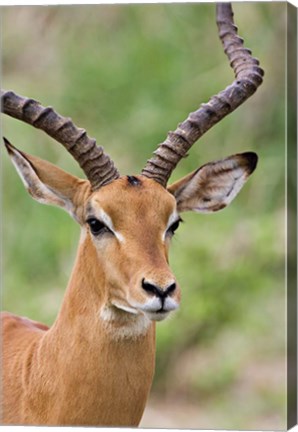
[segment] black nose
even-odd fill
[[[147,292],[155,295],[161,298],[165,298],[166,297],[170,294],[174,292],[176,288],[176,283],[173,283],[164,289],[163,289],[160,287],[149,282],[145,281],[145,279],[142,279],[142,288]]]

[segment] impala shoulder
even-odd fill
[[[46,331],[50,328],[49,327],[39,322],[31,320],[25,317],[21,317],[8,312],[2,312],[1,315],[1,324],[3,333],[8,334],[8,332],[12,332],[17,331],[20,329],[24,330],[24,329],[42,331]]]

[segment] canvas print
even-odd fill
[[[213,429],[285,429],[288,425],[286,327],[286,173],[286,53],[288,5],[284,3],[224,3],[43,6],[18,6],[2,8],[2,83],[3,253],[2,376],[2,425],[94,426]]]

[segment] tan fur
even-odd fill
[[[139,175],[132,183],[127,177],[122,177],[92,193],[89,182],[75,177],[44,161],[21,152],[7,144],[10,155],[30,194],[40,202],[59,206],[68,211],[82,227],[82,234],[75,264],[60,311],[52,327],[48,328],[42,324],[7,313],[2,313],[3,345],[3,406],[1,422],[7,425],[15,424],[30,425],[137,426],[142,416],[153,378],[155,355],[155,321],[164,317],[179,305],[180,299],[179,285],[167,298],[167,313],[158,314],[160,300],[141,286],[145,280],[164,290],[176,281],[168,265],[168,252],[170,241],[169,225],[178,219],[177,202],[179,211],[186,209],[198,210],[203,192],[200,188],[203,182],[211,194],[221,189],[213,178],[216,171],[220,172],[220,182],[224,181],[231,185],[230,162],[199,170],[171,186],[168,191],[151,179]],[[104,218],[112,230],[98,236],[93,235],[87,222],[89,217]],[[226,190],[224,186],[219,200],[213,197],[213,205],[221,206]],[[233,157],[234,172],[238,172],[237,157]],[[243,168],[240,174],[246,178],[248,170]],[[228,174],[222,176],[223,165]]]
[[[92,194],[87,181],[81,181],[55,168],[54,175],[50,174],[48,162],[29,157],[40,180],[53,190],[59,189],[61,196],[73,203],[75,218],[81,223],[83,232],[75,264],[61,309],[55,322],[49,330],[41,324],[6,313],[2,314],[3,324],[3,424],[52,425],[84,425],[137,426],[141,419],[153,378],[155,355],[155,324],[148,319],[143,326],[144,314],[133,315],[112,307],[112,301],[141,303],[147,300],[148,295],[141,287],[142,277],[150,278],[161,285],[174,278],[167,264],[168,241],[164,244],[161,239],[169,218],[175,206],[175,201],[171,195],[151,180],[143,178],[141,187],[130,186],[124,177]],[[94,239],[85,222],[87,203],[96,212],[101,207],[110,214],[116,229],[123,234],[125,241],[122,245],[116,238]],[[110,309],[110,320],[100,318],[103,307]],[[130,227],[131,223],[135,227],[132,234]]]

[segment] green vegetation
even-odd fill
[[[259,165],[251,179],[230,207],[214,215],[184,214],[184,221],[173,241],[171,256],[172,267],[182,287],[182,308],[170,319],[158,325],[156,375],[152,393],[152,403],[157,400],[163,414],[167,403],[173,406],[172,418],[185,402],[199,407],[203,415],[194,424],[177,422],[175,427],[285,429],[285,287],[284,283],[285,229],[285,75],[284,55],[285,33],[285,3],[239,3],[234,6],[235,19],[246,44],[260,60],[266,74],[263,85],[248,102],[202,137],[172,176],[174,181],[207,161],[250,149],[259,153]],[[138,173],[159,142],[193,110],[231,82],[232,74],[218,39],[213,4],[151,5],[39,7],[11,7],[2,9],[3,87],[39,100],[45,105],[52,105],[63,115],[72,117],[76,124],[87,129],[113,158],[122,173]],[[59,209],[39,205],[28,196],[5,154],[3,158],[3,309],[51,324],[56,316],[72,266],[80,229]],[[44,158],[77,175],[82,175],[76,164],[62,148],[41,132],[11,119],[3,118],[4,135],[20,149]],[[204,421],[206,413],[210,413],[209,422]],[[153,418],[143,424],[151,427]]]

